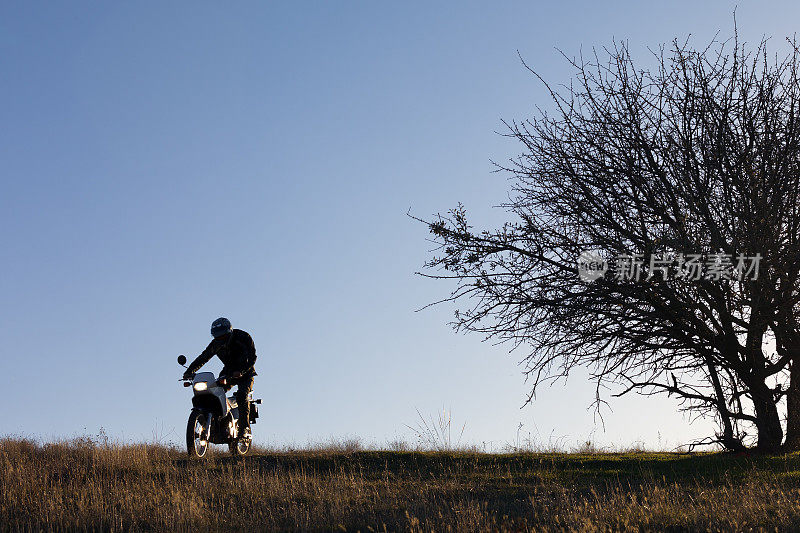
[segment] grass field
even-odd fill
[[[17,439],[0,440],[0,527],[4,530],[182,530],[439,531],[511,530],[515,531],[696,530],[800,530],[800,456],[734,456],[719,454],[686,455],[665,453],[583,454],[352,451],[318,450],[271,452],[257,450],[253,456],[237,459],[218,454],[206,460],[187,460],[183,452],[158,445],[102,445],[87,439],[44,445]]]

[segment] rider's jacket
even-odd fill
[[[242,373],[244,377],[257,375],[254,369],[254,365],[257,359],[255,345],[250,335],[243,330],[233,329],[230,335],[226,335],[226,339],[218,338],[213,339],[204,351],[192,362],[187,371],[189,373],[195,372],[207,362],[212,356],[217,355],[224,365],[219,376],[226,376],[238,371]]]

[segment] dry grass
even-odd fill
[[[479,531],[484,530],[540,531],[633,529],[642,530],[797,530],[800,526],[800,456],[736,457],[718,454],[485,454],[454,452],[357,451],[348,449],[265,452],[239,460],[218,454],[205,461],[188,461],[180,451],[156,445],[117,446],[86,440],[40,445],[24,440],[0,439],[0,530],[308,530],[312,531],[349,530]]]

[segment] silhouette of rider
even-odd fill
[[[231,323],[227,318],[222,317],[212,322],[211,333],[214,338],[207,347],[190,365],[184,374],[184,378],[189,378],[215,355],[221,360],[224,366],[220,374],[219,380],[225,379],[229,389],[236,384],[237,390],[234,395],[237,403],[239,415],[238,422],[238,438],[243,438],[249,434],[249,413],[250,409],[249,396],[253,388],[254,378],[257,374],[254,367],[257,357],[254,343],[250,335],[243,330],[233,329]]]

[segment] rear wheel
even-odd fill
[[[188,420],[186,434],[187,452],[192,457],[203,458],[206,454],[209,447],[209,443],[206,439],[208,432],[208,425],[210,421],[208,415],[197,411],[192,411]]]
[[[252,440],[251,434],[247,431],[244,438],[238,438],[233,441],[229,443],[229,450],[232,455],[237,456],[242,456],[246,455],[249,451],[251,446]]]

